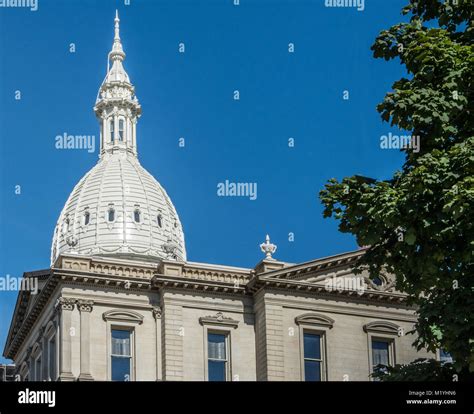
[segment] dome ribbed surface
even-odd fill
[[[52,265],[61,253],[74,253],[88,255],[112,255],[127,258],[131,257],[157,261],[164,259],[186,260],[184,236],[178,215],[167,193],[151,174],[142,167],[136,157],[122,152],[105,155],[77,184],[70,195],[61,213],[54,232],[51,256]]]

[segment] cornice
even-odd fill
[[[10,341],[16,334],[28,307],[28,300],[30,296],[30,291],[26,290],[20,290],[17,297],[14,310],[11,324],[8,333],[5,348]],[[50,274],[50,269],[46,269],[37,271],[25,272],[23,275],[24,278],[34,277],[40,280],[44,280],[48,278]]]
[[[339,290],[333,289],[328,291],[325,286],[320,284],[315,284],[311,282],[297,281],[273,278],[262,277],[257,274],[250,282],[247,287],[249,291],[255,294],[261,291],[270,289],[278,291],[282,291],[295,293],[316,294],[317,297],[324,297],[329,299],[337,296],[359,301],[370,302],[379,301],[400,304],[406,301],[408,295],[396,292],[388,292],[376,290],[370,290],[364,291],[361,295],[357,290],[349,289]]]
[[[4,355],[8,358],[13,359],[26,337],[33,327],[35,322],[42,313],[44,309],[45,304],[51,299],[51,295],[58,283],[58,279],[54,274],[50,274],[50,276],[43,287],[37,295],[35,300],[29,312],[26,316],[22,317],[22,315],[15,315],[20,318],[19,326],[13,330],[12,335],[7,340],[4,351]]]
[[[58,277],[60,281],[69,283],[70,284],[84,284],[94,286],[101,286],[113,290],[138,291],[149,290],[151,287],[151,281],[140,277],[128,277],[113,275],[105,275],[93,273],[86,271],[82,271],[59,269],[60,270],[54,269],[54,274]]]
[[[204,270],[219,271],[231,273],[247,274],[247,275],[251,273],[253,269],[241,267],[224,265],[188,261],[184,263],[186,267]]]
[[[239,285],[241,284],[230,282],[223,282],[206,279],[198,279],[176,276],[156,275],[152,280],[152,286],[159,289],[168,288],[194,290],[204,292],[217,292],[227,294],[239,294],[243,295],[248,294],[245,284]]]
[[[258,276],[272,278],[283,278],[287,280],[302,276],[306,274],[312,274],[316,275],[329,270],[330,269],[335,269],[353,264],[365,254],[366,249],[362,249],[353,251],[314,260],[298,264],[292,265],[258,275]]]

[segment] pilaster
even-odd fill
[[[93,301],[83,300],[77,300],[77,306],[80,313],[80,374],[78,378],[79,381],[94,381],[90,371],[90,317],[93,307]]]
[[[76,300],[74,299],[62,297],[58,299],[56,306],[56,310],[59,314],[60,322],[60,331],[59,352],[60,357],[59,360],[59,381],[74,381],[75,377],[72,373],[72,342],[71,333],[72,323],[71,325],[72,317],[72,312],[74,308]]]

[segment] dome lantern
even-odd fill
[[[126,56],[121,43],[118,12],[116,10],[115,25],[115,34],[112,49],[108,55],[107,74],[100,88],[94,108],[94,111],[100,124],[100,158],[105,154],[120,151],[127,153],[133,156],[137,156],[136,130],[138,118],[141,116],[141,107],[135,94],[135,90],[123,65]]]

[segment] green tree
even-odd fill
[[[417,335],[414,346],[435,352],[439,348],[443,348],[453,356],[455,369],[461,379],[474,370],[474,273],[472,264],[474,243],[474,186],[473,79],[474,65],[473,30],[474,2],[470,0],[411,0],[401,13],[410,15],[410,22],[398,24],[380,33],[372,47],[374,58],[397,59],[406,67],[407,76],[396,81],[377,108],[383,120],[420,138],[420,152],[404,147],[405,162],[389,181],[378,181],[357,176],[329,180],[320,194],[324,209],[324,217],[336,217],[341,232],[355,234],[358,244],[370,246],[357,267],[356,271],[368,270],[373,278],[384,272],[393,273],[397,279],[397,288],[407,293],[409,302],[417,307],[418,319],[415,328]]]
[[[384,381],[452,381],[456,372],[451,363],[442,364],[441,362],[431,359],[420,358],[409,364],[390,366],[382,366],[383,370],[377,371],[372,375],[373,378]]]

